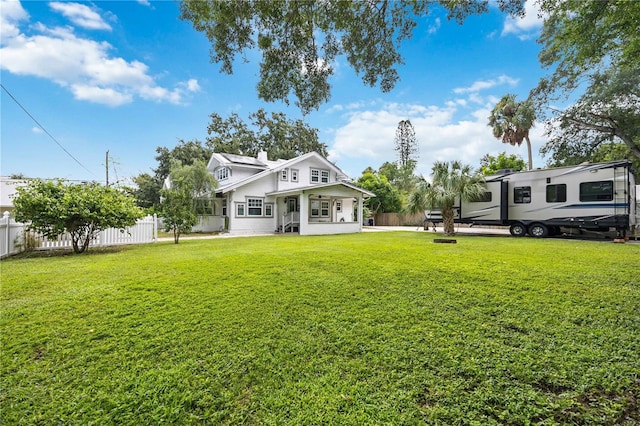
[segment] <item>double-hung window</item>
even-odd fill
[[[329,181],[329,172],[328,170],[316,169],[311,169],[311,182],[314,183],[328,183]]]
[[[227,167],[221,167],[216,170],[215,174],[216,180],[220,181],[225,180],[229,178],[229,168]]]
[[[296,169],[291,169],[291,181],[294,182],[298,182],[298,170]]]
[[[286,168],[281,171],[280,180],[285,181],[289,180],[288,179],[288,173],[289,169],[286,169]]]
[[[262,199],[254,198],[248,198],[247,201],[247,212],[248,216],[263,216],[263,201]]]

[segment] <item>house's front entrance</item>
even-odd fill
[[[285,211],[281,218],[281,222],[279,228],[281,232],[299,232],[300,220],[299,213],[300,209],[298,196],[287,196],[284,200],[285,207]]]

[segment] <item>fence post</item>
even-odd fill
[[[158,227],[157,214],[154,213],[153,218],[153,241],[156,242],[158,241]]]
[[[5,233],[6,237],[5,246],[8,254],[12,253],[13,249],[10,245],[11,240],[10,235],[11,237],[11,233],[10,220],[11,222],[10,213],[6,210],[3,214],[3,221],[6,225],[6,231]]]

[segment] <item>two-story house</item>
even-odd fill
[[[351,183],[341,169],[316,152],[311,152],[289,160],[269,161],[265,152],[260,152],[257,158],[215,152],[206,166],[219,183],[208,215],[202,216],[197,229],[203,231],[223,230],[233,234],[296,232],[303,235],[353,233],[362,231],[363,215],[363,200],[375,195]]]

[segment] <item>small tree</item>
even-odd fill
[[[193,200],[193,196],[190,191],[183,189],[162,189],[161,213],[163,218],[165,230],[168,232],[173,232],[174,238],[174,243],[178,245],[181,234],[190,232],[197,222],[197,216],[194,211],[192,206]]]
[[[183,165],[177,162],[173,162],[169,176],[170,182],[170,187],[161,191],[162,199],[160,207],[166,230],[174,233],[174,241],[177,245],[181,234],[189,232],[197,222],[197,212],[204,210],[203,206],[212,196],[213,192],[217,186],[217,181],[208,171],[203,161],[196,161],[191,165]]]
[[[483,176],[479,174],[472,174],[470,166],[455,161],[451,163],[445,162],[435,162],[432,171],[432,183],[424,182],[410,195],[407,210],[412,213],[419,213],[429,209],[440,208],[442,215],[445,235],[454,235],[454,207],[457,199],[470,200],[476,199],[487,189]]]
[[[67,231],[71,236],[74,253],[81,253],[87,250],[90,242],[101,230],[115,227],[123,232],[125,227],[134,225],[137,219],[143,216],[142,210],[137,207],[133,198],[112,187],[105,187],[97,183],[81,184],[68,183],[62,180],[46,181],[36,179],[30,181],[26,186],[17,188],[17,196],[14,200],[14,212],[16,220],[27,223],[27,230],[37,232],[48,238],[56,238]]]

